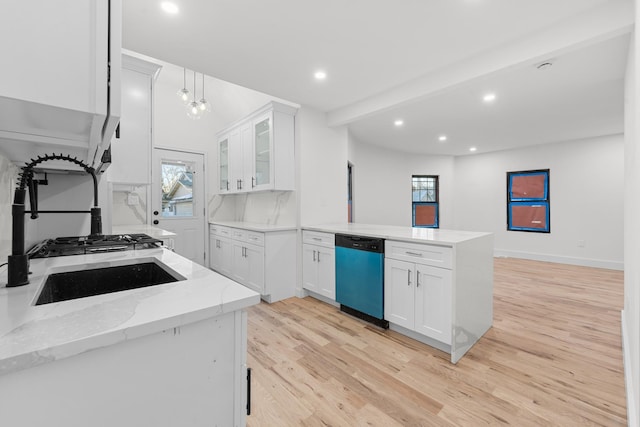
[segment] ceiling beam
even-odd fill
[[[562,21],[539,32],[445,67],[439,69],[387,91],[347,106],[327,112],[327,124],[331,127],[345,125],[378,113],[390,110],[437,94],[491,74],[508,71],[514,68],[534,64],[589,45],[600,42],[631,32],[634,25],[634,9],[633,2],[626,0],[608,3]]]

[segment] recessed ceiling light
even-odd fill
[[[178,7],[175,3],[167,1],[165,1],[161,3],[161,8],[167,13],[172,14],[176,14],[180,11]]]
[[[496,94],[494,93],[488,93],[483,96],[483,101],[486,103],[490,103],[496,100]]]
[[[447,136],[445,135],[440,135],[438,138],[439,141],[441,142],[445,142],[447,140]]]
[[[403,120],[399,119],[394,121],[394,125],[400,127],[398,126],[402,126],[404,124]]]
[[[478,150],[477,149],[476,147],[470,147],[469,150],[470,152],[474,152]]]
[[[322,80],[326,79],[327,75],[326,72],[322,71],[318,71],[314,73],[315,80],[316,79],[318,80]]]

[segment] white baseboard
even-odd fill
[[[583,266],[624,271],[624,266],[623,262],[589,259],[545,254],[495,249],[494,254],[495,257],[505,257],[526,259],[558,263]]]
[[[630,345],[628,333],[628,328],[625,321],[624,310],[622,310],[621,313],[622,338],[623,360],[627,402],[627,425],[631,427],[640,425],[640,419],[638,418],[640,409],[636,407],[636,403],[633,385],[631,363]]]

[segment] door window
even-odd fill
[[[179,162],[163,160],[161,165],[162,183],[162,217],[194,217],[194,209],[193,190],[195,174],[193,172],[194,163]]]

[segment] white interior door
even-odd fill
[[[181,255],[206,267],[205,240],[205,195],[204,158],[202,154],[157,148],[153,149],[153,169],[152,178],[153,182],[152,201],[152,222],[154,226],[176,233],[174,240],[174,251]]]

